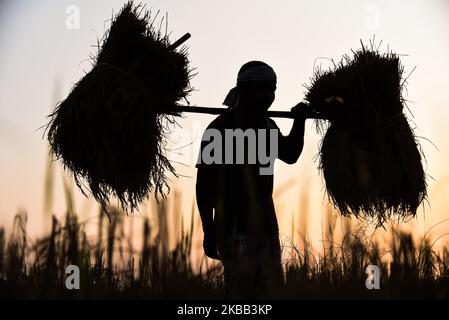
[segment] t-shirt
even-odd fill
[[[233,164],[225,164],[227,151],[225,147],[226,129],[240,129],[244,131],[248,129],[273,129],[280,135],[278,127],[274,121],[265,115],[248,119],[241,119],[234,111],[227,111],[211,122],[207,129],[217,129],[222,135],[222,156],[214,159],[222,158],[221,163],[205,164],[200,157],[207,146],[212,141],[202,141],[199,156],[196,167],[206,171],[211,183],[210,187],[207,191],[209,196],[213,198],[214,208],[214,227],[218,239],[223,239],[236,235],[258,238],[278,233],[278,227],[272,195],[273,191],[273,174],[261,174],[260,168],[269,166],[265,162],[256,157],[256,163],[251,162],[247,150],[252,147],[258,155],[260,142],[264,137],[266,140],[266,146],[265,155],[270,154],[271,149],[269,143],[269,131],[267,130],[265,136],[258,136],[258,130],[254,130],[258,145],[254,147],[254,141],[245,140],[244,149],[246,155],[242,164],[236,164],[236,155],[237,145],[234,143]]]

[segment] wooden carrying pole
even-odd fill
[[[176,112],[185,113],[183,112],[192,113],[209,114],[213,114],[217,115],[222,114],[227,111],[227,108],[210,107],[188,106],[174,106],[172,111]],[[295,118],[295,113],[290,111],[267,111],[267,117],[288,118],[292,119]],[[309,110],[306,114],[306,119],[329,119],[325,115]]]
[[[224,113],[228,109],[224,108],[210,107],[188,106],[178,106],[173,106],[173,111],[182,113],[186,112],[190,113],[211,114],[215,114],[215,115]],[[267,111],[267,117],[288,118],[293,119],[295,116],[293,112],[287,111]],[[171,48],[174,49],[181,45],[191,37],[190,33],[187,33],[180,38],[171,45]],[[319,114],[310,110],[306,115],[306,118],[311,119],[329,119],[321,114]]]

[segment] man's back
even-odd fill
[[[213,199],[215,211],[214,222],[215,233],[218,242],[235,235],[241,235],[255,239],[269,235],[274,235],[278,233],[278,228],[272,195],[273,189],[273,174],[261,174],[261,167],[267,167],[259,159],[259,140],[266,138],[265,144],[269,147],[269,129],[279,130],[274,121],[265,116],[253,117],[249,119],[241,119],[235,112],[229,111],[214,119],[206,130],[215,129],[221,133],[222,139],[222,145],[221,164],[197,164],[198,170],[205,170],[211,183],[207,191]],[[226,139],[234,139],[229,134],[231,129],[234,133],[236,129],[250,134],[257,139],[251,142],[246,135],[243,150],[237,147],[238,139],[233,140],[233,149],[226,148]],[[237,161],[238,152],[244,150],[244,159],[243,163]],[[200,152],[200,157],[208,142],[203,141]],[[268,154],[269,148],[261,151]],[[265,130],[264,136],[257,134]],[[254,144],[251,150],[249,143]],[[233,153],[230,159],[229,152]]]

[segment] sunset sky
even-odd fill
[[[330,66],[329,58],[338,61],[342,55],[360,47],[360,39],[366,43],[375,36],[377,43],[382,40],[381,50],[391,49],[400,54],[407,74],[417,67],[408,80],[408,90],[405,94],[412,114],[406,114],[416,125],[416,135],[426,138],[420,140],[426,157],[425,167],[429,177],[429,204],[412,223],[419,233],[449,216],[449,145],[448,138],[449,94],[449,0],[362,1],[358,0],[338,1],[205,1],[170,1],[148,1],[146,6],[163,15],[168,13],[172,41],[189,31],[193,37],[187,42],[191,64],[198,73],[191,83],[196,89],[190,97],[190,103],[202,106],[220,106],[229,89],[235,85],[236,75],[241,65],[250,60],[263,60],[273,67],[278,77],[276,99],[270,110],[288,110],[302,99],[315,65]],[[113,12],[117,13],[125,1],[37,1],[0,1],[0,225],[10,227],[14,215],[21,209],[28,211],[30,232],[39,235],[45,230],[44,202],[44,186],[48,149],[42,128],[55,104],[66,97],[72,85],[90,69],[89,54],[95,52],[94,45],[108,27]],[[327,202],[322,178],[314,161],[320,137],[316,133],[310,119],[307,123],[305,149],[298,163],[291,166],[278,163],[275,180],[277,214],[282,232],[289,234],[292,220],[305,223],[298,210],[307,198],[309,216],[307,222],[311,234],[318,240]],[[194,165],[201,133],[214,116],[189,114],[179,122],[181,128],[173,129],[171,148],[178,147],[184,156],[169,152],[169,158],[187,165],[176,166],[182,177],[173,180],[173,188],[180,190],[187,213],[191,208],[196,171]],[[62,170],[55,164],[55,192],[52,211],[61,216],[64,212],[65,204],[62,192]],[[77,194],[77,212],[85,218],[97,213],[96,203]],[[290,130],[291,120],[276,120],[285,135]],[[79,28],[68,20],[73,12],[79,12]],[[448,222],[442,225],[441,234],[449,228]]]

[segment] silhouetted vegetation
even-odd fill
[[[168,234],[167,221],[164,221],[166,204],[162,202],[157,207],[158,225],[152,225],[146,217],[142,223],[141,248],[133,248],[132,233],[124,228],[124,219],[130,219],[117,209],[110,209],[110,220],[102,210],[98,218],[98,235],[88,239],[86,232],[86,223],[81,223],[69,207],[64,221],[59,221],[53,216],[51,231],[47,237],[34,241],[27,236],[26,230],[27,216],[23,213],[16,215],[11,233],[6,239],[5,229],[0,229],[0,295],[4,298],[43,298],[96,299],[100,298],[151,299],[216,299],[224,297],[224,292],[221,266],[204,263],[201,272],[195,272],[192,263],[192,236],[194,232],[193,215],[190,226],[181,225],[179,238],[174,249],[167,250]],[[390,243],[391,251],[382,252],[377,243],[372,243],[362,228],[347,232],[339,244],[333,240],[335,224],[329,223],[326,239],[321,253],[316,254],[307,240],[303,240],[303,249],[299,250],[294,243],[283,243],[285,282],[281,291],[275,296],[286,299],[335,298],[339,299],[350,298],[449,298],[449,251],[445,248],[442,254],[438,254],[432,249],[433,244],[427,235],[418,246],[410,234],[394,230]],[[371,263],[381,267],[381,290],[367,290],[365,286],[365,267]],[[66,267],[72,264],[80,266],[80,290],[69,290],[65,289]],[[158,235],[153,235],[155,228]]]

